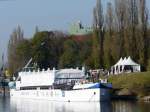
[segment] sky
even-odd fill
[[[8,41],[13,30],[15,28],[19,25],[20,25],[24,32],[25,37],[31,38],[35,31],[35,27],[38,26],[40,30],[56,30],[67,31],[69,27],[69,25],[79,20],[85,25],[90,26],[92,25],[93,11],[93,9],[96,4],[96,0],[0,0],[0,59],[1,57],[2,52],[6,53],[7,45]],[[150,8],[150,0],[146,0],[149,2],[147,4]],[[110,0],[101,0],[105,2]]]
[[[60,30],[67,31],[70,24],[79,20],[81,20],[84,24],[88,25],[88,26],[92,24],[92,14],[93,8],[95,4],[95,0],[0,0],[0,49],[1,47],[0,52],[4,52],[6,49],[7,43],[14,28],[16,28],[19,24],[24,31],[25,38],[26,37],[32,37],[33,34],[35,30],[35,27],[38,26],[40,30]]]

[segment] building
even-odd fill
[[[78,22],[71,24],[71,25],[69,29],[69,34],[72,35],[84,35],[92,33],[93,29],[90,27],[84,27],[81,22],[82,21],[78,21]]]

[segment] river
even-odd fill
[[[119,101],[103,102],[99,103],[99,102],[94,103],[90,102],[92,103],[86,102],[88,103],[82,102],[65,102],[67,103],[61,102],[53,102],[42,100],[32,100],[26,99],[22,100],[16,99],[11,99],[8,97],[0,97],[0,112],[150,112],[150,103],[137,102],[125,101]]]

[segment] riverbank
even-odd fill
[[[149,99],[150,93],[150,72],[143,72],[139,73],[135,73],[127,74],[123,74],[111,76],[108,77],[108,81],[112,83],[113,87],[112,96],[114,98],[132,99],[143,100],[147,100],[148,97]]]

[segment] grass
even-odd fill
[[[150,95],[150,72],[142,72],[140,73],[136,73],[126,74],[122,74],[113,76],[109,76],[108,81],[112,83],[114,89],[120,89],[120,91],[127,91],[131,93],[133,94],[131,95],[136,95],[137,97],[141,97],[145,96]]]

